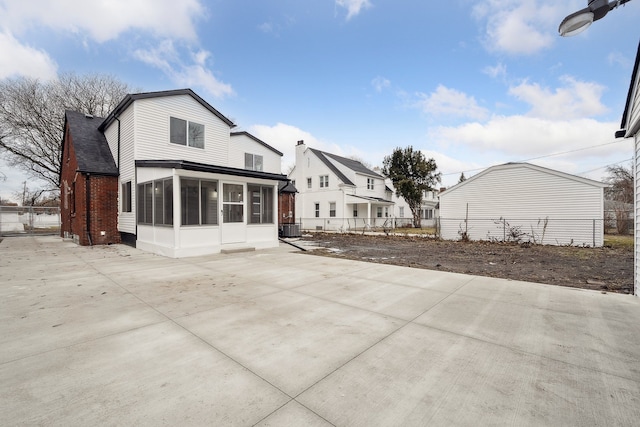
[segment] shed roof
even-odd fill
[[[208,110],[232,128],[236,126],[234,123],[190,89],[186,88],[187,89],[182,89],[163,91],[150,92],[134,94],[128,94],[105,119],[100,128],[102,132],[125,110],[136,100],[154,98],[173,96],[186,95],[190,96]]]
[[[604,188],[608,186],[608,185],[601,182],[551,169],[528,163],[511,162],[490,167],[460,183],[457,184],[441,193],[440,196],[449,194],[488,174],[498,170],[517,168],[526,168],[572,180],[596,187]]]
[[[85,173],[92,173],[104,175],[118,175],[118,169],[116,165],[106,139],[103,133],[98,130],[105,119],[69,110],[65,112],[66,128],[71,136],[78,164],[78,171]]]

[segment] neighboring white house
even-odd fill
[[[461,239],[465,235],[472,240],[528,241],[540,244],[602,246],[604,237],[603,210],[603,190],[606,184],[527,163],[508,163],[489,168],[440,194],[440,231],[442,239],[453,240]]]
[[[135,242],[137,248],[172,257],[180,257],[216,253],[227,248],[265,248],[278,246],[277,198],[279,181],[287,179],[281,172],[281,153],[246,132],[232,133],[233,123],[192,91],[188,89],[128,95],[102,123],[98,129],[105,137],[119,172],[119,204],[118,227],[123,241]]]
[[[640,285],[640,243],[639,239],[640,235],[640,174],[639,172],[640,164],[640,75],[639,71],[640,57],[640,42],[639,44],[634,67],[631,78],[630,85],[624,110],[621,122],[621,130],[615,133],[616,137],[634,138],[634,186],[635,190],[634,211],[634,249],[635,253],[634,260],[634,293],[637,297]]]
[[[301,223],[303,229],[312,230],[316,229],[345,231],[362,228],[404,226],[411,223],[412,214],[405,200],[397,196],[390,181],[377,172],[368,168],[358,161],[308,147],[302,141],[298,141],[296,148],[296,163],[289,175],[298,191],[296,198],[296,220]],[[437,197],[434,192],[426,192],[422,210],[424,217],[433,222]]]

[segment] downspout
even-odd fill
[[[90,204],[91,200],[90,187],[90,175],[89,172],[86,176],[85,184],[86,202],[86,229],[89,245],[92,246],[91,231],[91,225]]]

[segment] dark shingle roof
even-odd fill
[[[71,136],[78,164],[78,171],[85,173],[92,173],[104,175],[118,175],[118,171],[104,134],[98,130],[99,126],[104,122],[103,118],[88,116],[82,113],[71,111],[66,111],[65,116],[68,126],[68,130]]]
[[[385,178],[364,166],[361,162],[351,159],[346,158],[311,148],[309,148],[331,171],[335,173],[342,182],[348,185],[355,185],[352,181],[345,176],[329,159],[330,158],[352,170],[357,173],[379,178],[383,179]]]
[[[103,124],[100,130],[103,131],[125,110],[136,100],[172,96],[186,95],[190,96],[212,113],[223,121],[231,128],[235,127],[232,121],[225,116],[190,89],[182,89],[132,94],[128,94],[105,119]]]

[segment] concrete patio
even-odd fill
[[[80,247],[56,237],[5,238],[0,244],[0,417],[3,425],[164,425],[315,426],[534,425],[636,425],[640,424],[640,299],[630,296],[312,256],[283,244],[279,249],[172,260],[124,246]]]

